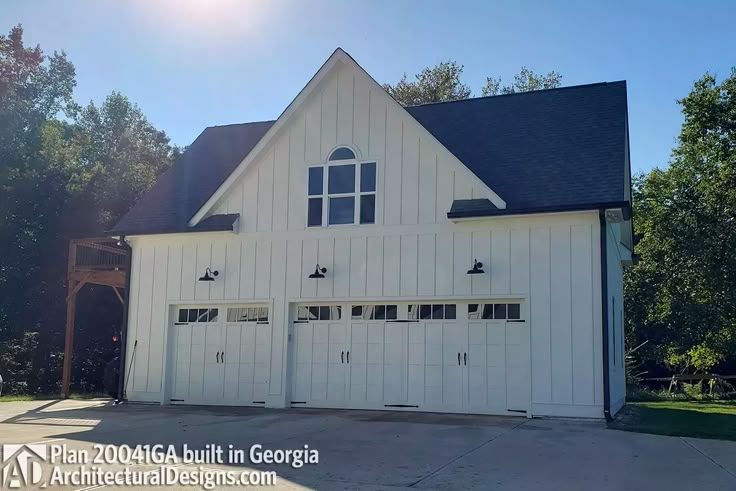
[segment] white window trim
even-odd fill
[[[377,159],[370,159],[362,160],[357,158],[348,160],[337,160],[314,164],[307,165],[307,184],[306,188],[307,192],[307,203],[305,217],[305,222],[306,228],[312,229],[332,227],[363,226],[372,226],[378,224],[379,208],[378,210],[379,172],[379,164]],[[330,194],[328,189],[329,167],[346,165],[355,165],[355,190],[351,193],[334,193]],[[329,224],[329,198],[354,197],[354,215],[352,223],[340,224]],[[375,196],[374,209],[374,223],[360,224],[360,208],[361,196],[366,196],[371,195]],[[374,191],[364,192],[360,191],[361,178],[361,164],[373,163],[375,166],[375,176]],[[309,195],[309,173],[311,168],[323,168],[322,193],[318,195]],[[322,214],[321,225],[309,225],[309,199],[315,199],[318,198],[322,199]]]

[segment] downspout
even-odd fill
[[[605,215],[605,209],[599,210],[600,230],[601,274],[601,302],[602,322],[602,348],[604,405],[604,415],[607,421],[611,421],[613,419],[610,412],[610,376],[609,353],[608,299],[607,276],[607,227]]]
[[[126,357],[127,338],[128,330],[129,305],[131,276],[132,254],[132,249],[125,240],[125,236],[121,234],[119,242],[125,248],[127,253],[126,262],[126,272],[124,298],[124,309],[121,328],[120,362],[118,390],[116,404],[120,404],[125,400],[126,396],[124,388]]]

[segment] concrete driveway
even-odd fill
[[[604,423],[394,412],[311,410],[273,410],[238,408],[170,407],[131,405],[112,407],[108,401],[36,401],[30,402],[0,403],[0,444],[34,443],[65,444],[69,450],[92,448],[94,444],[135,445],[173,444],[201,448],[208,444],[247,449],[257,443],[271,449],[300,449],[306,444],[319,451],[319,463],[296,468],[286,465],[208,465],[204,469],[231,470],[261,469],[277,471],[277,489],[400,489],[587,490],[736,490],[736,442],[690,439],[631,433],[606,429]],[[66,489],[98,489],[102,486],[70,485]],[[128,464],[128,469],[153,469],[144,465]],[[63,469],[74,469],[73,463],[62,465]]]

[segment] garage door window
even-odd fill
[[[420,304],[416,305],[410,305],[408,308],[408,320],[437,320],[456,319],[456,304]]]
[[[236,308],[229,308],[227,314],[227,322],[251,322],[268,323],[269,319],[269,307],[238,307]]]
[[[516,303],[511,304],[501,303],[492,303],[487,304],[468,304],[468,318],[471,319],[520,320],[520,304]]]
[[[314,321],[337,320],[341,320],[342,306],[299,306],[297,309],[297,321]]]
[[[398,306],[394,304],[387,305],[352,305],[352,319],[357,320],[396,320],[398,317]]]
[[[178,323],[198,323],[217,322],[218,316],[218,309],[199,308],[192,308],[190,309],[179,309],[178,319]]]

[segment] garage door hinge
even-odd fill
[[[252,401],[252,404],[265,404],[265,401]]]
[[[384,407],[388,407],[407,408],[416,408],[420,407],[417,405],[397,404],[386,404],[388,405],[384,405]]]
[[[506,410],[510,412],[523,413],[527,413],[527,411],[525,410],[512,409],[508,409]]]

